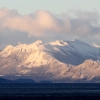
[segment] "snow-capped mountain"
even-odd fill
[[[60,60],[60,61],[65,63],[74,65],[78,65],[82,63],[86,60],[91,59],[96,60],[100,59],[100,49],[97,48],[93,46],[91,46],[83,42],[78,40],[68,41],[64,41],[60,40],[62,41],[58,41],[50,43],[52,45],[56,52],[53,52],[53,56],[58,60]],[[58,53],[57,51],[58,49]]]
[[[80,82],[78,81],[85,82],[90,82],[94,81],[96,82],[100,82],[99,76],[100,76],[99,72],[100,70],[100,62],[99,64],[100,56],[100,49],[93,46],[87,44],[83,42],[78,40],[68,41],[58,40],[54,42],[46,43],[46,44],[41,42],[43,41],[39,40],[29,45],[25,44],[19,43],[15,46],[9,45],[3,50],[0,53],[0,75],[5,77],[12,76],[16,78],[20,76],[21,77],[29,77],[35,80],[35,81],[48,80],[55,82]]]

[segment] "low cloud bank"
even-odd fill
[[[94,41],[98,43],[100,42],[100,16],[98,12],[96,11],[83,11],[79,10],[71,12],[75,16],[71,17],[69,13],[63,13],[59,15],[53,14],[51,12],[43,10],[39,10],[34,13],[23,15],[19,14],[17,10],[10,10],[7,8],[1,8],[0,11],[0,43],[4,43],[5,44],[10,43],[23,42],[25,43],[33,41],[37,39],[46,39],[46,41],[50,40],[61,39],[74,39],[76,38],[81,39],[90,43],[94,42]]]
[[[97,11],[93,12],[84,12],[80,11],[74,12],[74,13],[76,17],[72,19],[73,18],[67,17],[69,18],[58,18],[58,17],[53,15],[51,12],[42,10],[37,11],[34,13],[27,15],[22,15],[17,12],[17,10],[10,10],[6,8],[2,8],[1,10],[0,8],[0,32],[6,32],[7,28],[8,29],[11,31],[17,31],[26,32],[30,35],[28,36],[42,37],[50,35],[53,33],[54,34],[58,34],[56,33],[63,34],[73,34],[79,36],[93,35],[95,35],[100,34],[100,26],[98,22],[99,22],[100,16]],[[65,17],[64,15],[63,17]]]

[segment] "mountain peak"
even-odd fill
[[[63,46],[65,46],[69,44],[65,41],[63,40],[58,40],[54,42],[49,43],[52,45]]]
[[[38,40],[32,44],[37,44],[38,45],[44,43],[40,40]]]
[[[94,43],[93,46],[97,48],[100,48],[100,46]]]
[[[77,43],[88,44],[80,40],[76,39],[69,41],[72,42]]]
[[[75,41],[80,41],[77,39],[73,39],[75,40],[70,40],[74,42]]]
[[[22,45],[22,43],[20,42],[18,42],[17,45]]]

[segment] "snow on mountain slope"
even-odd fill
[[[25,44],[19,43],[15,46],[8,45],[5,49],[0,52],[0,75],[4,75],[23,76],[28,76],[35,80],[39,80],[37,81],[44,80],[48,80],[48,79],[53,81],[56,82],[61,80],[61,82],[71,82],[80,80],[89,81],[96,80],[100,76],[99,71],[100,73],[100,66],[99,62],[100,58],[100,49],[93,46],[91,46],[83,42],[78,40],[68,41],[58,40],[54,42],[44,44],[41,40],[39,40],[29,45]],[[93,60],[88,60],[91,59]]]
[[[24,44],[20,44],[16,46],[10,46],[10,45],[6,47],[3,51],[0,52],[0,73],[3,74],[8,74],[6,75],[10,74],[8,75],[12,74],[16,75],[17,74],[23,74],[34,73],[37,71],[33,70],[32,72],[32,69],[36,68],[34,69],[38,70],[38,68],[43,68],[40,66],[48,66],[48,68],[51,63],[51,69],[52,72],[54,67],[52,67],[53,64],[54,66],[54,63],[56,63],[55,66],[60,66],[61,64],[65,66],[65,64],[64,64],[61,62],[60,62],[54,58],[50,55],[49,54],[49,53],[45,51],[47,50],[48,52],[48,49],[38,41],[34,43],[29,45]],[[47,69],[46,67],[45,71]]]
[[[100,62],[91,60],[86,60],[85,62],[73,68],[72,70],[76,72],[72,75],[72,79],[79,80],[83,80],[84,83],[84,78],[86,82],[87,81],[95,82],[93,81],[98,82],[100,82]]]
[[[54,49],[52,51],[53,56],[58,60],[65,63],[74,65],[78,65],[84,62],[85,60],[90,59],[96,60],[100,59],[100,49],[94,47],[87,44],[83,42],[78,40],[68,41],[61,41],[63,40],[59,41],[58,43],[58,41],[50,43],[50,44]]]

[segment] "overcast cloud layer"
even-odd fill
[[[56,39],[60,37],[64,37],[64,39],[67,39],[71,37],[73,38],[77,37],[78,38],[84,38],[84,40],[88,40],[88,38],[91,38],[91,35],[94,40],[94,41],[98,39],[99,42],[100,28],[100,24],[99,19],[100,21],[100,16],[98,12],[96,11],[91,12],[87,11],[86,12],[80,11],[75,11],[73,12],[74,16],[73,18],[69,16],[66,12],[62,17],[62,14],[58,16],[56,14],[56,16],[50,12],[49,11],[39,10],[34,13],[32,13],[28,15],[23,15],[19,14],[17,10],[10,10],[6,8],[2,8],[1,10],[0,8],[0,42],[4,42],[5,40],[5,43],[8,42],[10,43],[14,41],[16,42],[21,41],[27,42],[30,37],[34,38],[32,39],[43,38],[51,37],[55,39]]]

